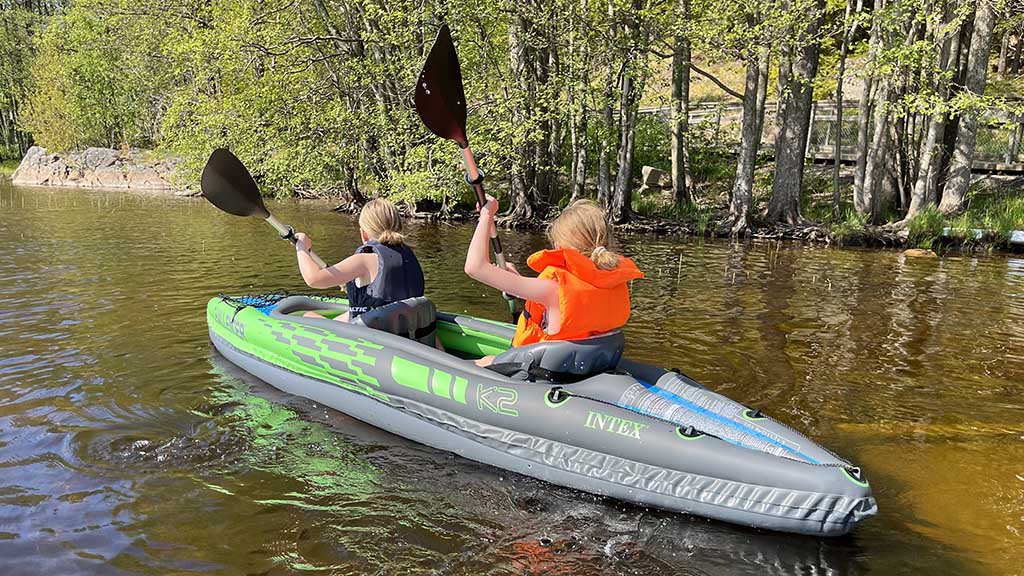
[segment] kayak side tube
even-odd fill
[[[231,362],[283,391],[311,399],[400,436],[475,460],[553,483],[648,506],[781,531],[832,536],[844,534],[877,511],[868,483],[852,476],[841,466],[814,464],[748,448],[574,392],[574,387],[625,391],[638,382],[627,374],[603,374],[564,388],[560,395],[554,385],[515,381],[419,343],[379,331],[332,320],[265,314],[251,307],[238,310],[216,297],[208,305],[209,334],[216,348]]]

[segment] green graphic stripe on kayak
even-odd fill
[[[395,382],[402,386],[442,398],[452,400],[462,404],[466,404],[465,393],[467,382],[466,378],[455,376],[442,370],[436,369],[396,356],[392,361],[390,373]]]
[[[342,338],[325,330],[271,319],[254,309],[248,308],[237,311],[217,299],[208,304],[208,321],[215,333],[236,348],[282,368],[317,379],[333,383],[350,390],[386,401],[390,397],[378,389],[380,385],[377,379],[365,373],[364,369],[375,365],[377,360],[374,353],[384,347],[367,341]]]

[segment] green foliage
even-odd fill
[[[670,56],[678,35],[689,37],[695,62],[736,72],[725,81],[740,91],[739,73],[766,47],[777,63],[780,49],[796,50],[820,39],[823,53],[814,86],[819,98],[832,96],[846,1],[826,1],[826,24],[819,36],[807,37],[806,22],[820,10],[817,0],[690,1],[688,17],[680,3],[586,0],[444,2],[439,0],[236,0],[232,2],[196,2],[192,0],[81,0],[69,3],[44,3],[53,16],[42,16],[15,6],[0,12],[5,34],[0,37],[0,119],[16,107],[20,123],[40,144],[58,150],[96,145],[145,147],[181,157],[183,179],[194,181],[212,149],[226,145],[248,165],[267,195],[380,194],[402,202],[425,200],[444,207],[473,201],[464,183],[455,146],[426,132],[412,108],[411,89],[441,20],[451,23],[464,73],[473,151],[493,190],[524,190],[516,200],[532,204],[533,214],[564,203],[573,162],[570,135],[585,120],[588,194],[593,196],[599,157],[604,154],[614,176],[626,77],[644,92],[666,92]],[[941,95],[952,79],[936,67],[938,10],[921,0],[893,0],[882,7],[864,6],[851,55],[858,57],[869,51],[865,40],[872,21],[881,22],[884,40],[874,62],[851,64],[848,82],[860,72],[910,88],[893,97],[897,114],[964,113],[995,107],[986,121],[1003,121],[1020,108],[997,93]],[[734,176],[738,121],[715,122],[713,118],[689,129],[689,169],[700,201],[724,203]],[[635,132],[634,174],[644,165],[670,170],[669,127],[663,116],[641,113]],[[804,212],[816,221],[838,225],[831,216],[830,181],[809,179]],[[638,197],[635,210],[701,222],[704,214]],[[986,129],[977,146],[982,153],[996,151],[1011,137],[1010,125]],[[761,212],[772,172],[762,170],[757,177],[754,213]],[[1015,214],[989,211],[984,221],[1002,229],[1015,221]],[[14,156],[11,133],[0,123],[0,157]],[[924,38],[905,42],[907,22],[916,22]],[[998,27],[1001,35],[1022,21],[1018,11]],[[920,137],[896,138],[904,146],[916,146]],[[990,85],[1018,83],[1020,79],[1006,78]],[[965,8],[957,23],[971,17]],[[916,151],[905,155],[913,166]],[[693,73],[694,85],[706,82]]]
[[[1018,197],[1009,199],[999,208],[988,213],[986,220],[986,227],[1000,235],[1004,240],[1008,239],[1011,233],[1016,230],[1024,230],[1024,198]]]
[[[868,216],[858,213],[848,206],[840,213],[844,216],[838,221],[833,223],[830,229],[834,237],[839,244],[843,244],[847,239],[863,232],[868,224]],[[832,220],[831,212],[829,212],[828,221]]]
[[[82,0],[52,18],[40,40],[39,54],[32,64],[32,85],[22,120],[41,145],[60,150],[96,145],[109,147],[130,146],[152,147],[161,139],[158,127],[161,112],[161,101],[172,89],[172,78],[161,54],[162,35],[153,33],[161,28],[148,18],[136,16],[128,10],[128,4],[99,0]]]
[[[469,8],[437,4],[424,11],[419,3],[367,0],[314,3],[296,3],[285,0],[196,3],[185,0],[160,1],[82,0],[60,10],[49,23],[32,66],[33,86],[26,105],[25,123],[42,145],[58,150],[91,146],[154,146],[183,158],[182,177],[194,181],[212,148],[228,146],[247,164],[267,194],[330,193],[343,189],[382,194],[398,200],[441,199],[464,196],[455,145],[427,135],[412,108],[409,92],[436,27],[435,10],[461,22]],[[502,168],[489,153],[507,158],[506,143],[514,129],[522,131],[519,137],[534,138],[536,125],[491,121],[491,113],[508,113],[500,105],[473,110],[469,124],[481,168]],[[481,68],[495,61],[489,37],[460,39],[458,33],[476,34],[470,26],[455,32],[464,66]],[[501,74],[467,75],[466,88],[471,102],[484,102],[502,86],[490,84],[508,76]]]
[[[637,175],[643,166],[651,166],[667,172],[671,169],[670,156],[668,152],[670,148],[671,137],[669,125],[659,115],[650,114],[639,117],[636,128],[635,143],[635,152],[633,170]]]
[[[17,168],[20,162],[21,161],[14,159],[9,160],[4,160],[0,161],[0,175],[6,176],[10,176]]]
[[[908,244],[913,247],[925,249],[930,249],[937,240],[941,237],[946,224],[943,214],[934,205],[928,205],[920,213],[910,220],[908,230]]]
[[[717,211],[713,207],[700,205],[695,203],[683,205],[674,202],[666,198],[662,192],[651,192],[641,195],[636,193],[633,198],[633,211],[644,216],[665,218],[684,222],[690,225],[696,235],[702,236],[706,234],[717,215]]]
[[[735,157],[723,149],[698,145],[692,148],[689,155],[691,176],[696,186],[700,187],[704,184],[723,182],[730,183],[735,174]]]
[[[949,226],[960,229],[980,229],[994,233],[996,237],[1002,240],[1006,241],[1014,230],[1024,230],[1024,198],[1020,194],[1019,190],[1011,187],[1000,187],[993,190],[975,190],[970,193],[968,209],[962,214]]]
[[[19,158],[31,141],[31,136],[22,130],[19,124],[20,110],[22,99],[30,81],[29,67],[35,52],[36,39],[42,20],[39,15],[21,6],[4,6],[0,11],[0,160]]]

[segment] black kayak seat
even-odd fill
[[[425,297],[414,297],[395,302],[363,313],[353,320],[352,324],[364,326],[408,338],[432,347],[435,345],[437,323],[436,309],[432,301]]]
[[[512,348],[496,356],[489,368],[494,371],[517,380],[544,381],[559,383],[569,383],[576,382],[595,375],[615,370],[621,360],[625,346],[625,338],[620,329],[580,340],[549,341]]]

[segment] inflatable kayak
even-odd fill
[[[708,389],[681,373],[623,359],[624,338],[619,331],[581,341],[544,343],[509,350],[513,326],[471,317],[436,312],[428,298],[409,299],[363,314],[352,324],[329,319],[347,310],[345,299],[272,294],[240,297],[219,296],[208,302],[207,317],[212,344],[229,361],[282,391],[306,397],[405,438],[487,464],[557,484],[638,504],[772,530],[824,536],[843,535],[878,511],[871,489],[861,469],[769,417]],[[497,355],[491,368],[480,368],[469,360],[485,355]],[[316,311],[328,318],[303,317],[306,311]]]

